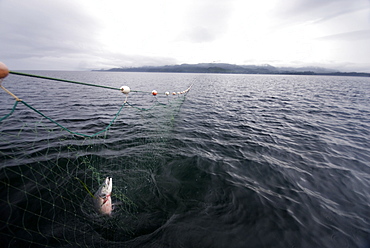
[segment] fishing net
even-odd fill
[[[157,213],[157,219],[166,214],[165,210],[168,205],[176,203],[160,196],[165,190],[168,182],[157,178],[157,172],[171,160],[169,153],[174,153],[170,142],[175,119],[191,87],[178,86],[171,88],[169,92],[133,91],[128,94],[122,93],[119,87],[88,84],[75,81],[64,80],[56,85],[57,78],[38,76],[14,72],[0,83],[9,86],[8,94],[1,90],[0,101],[3,107],[0,113],[0,210],[0,239],[3,247],[27,247],[50,246],[77,247],[112,246],[150,232],[159,227],[153,220],[153,213]],[[105,216],[96,211],[92,203],[94,194],[107,176],[113,178],[112,200],[114,204],[111,216]],[[137,87],[146,88],[142,84]]]

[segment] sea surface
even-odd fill
[[[260,247],[336,247],[370,247],[370,78],[360,77],[202,74],[32,71],[27,73],[119,88],[126,84],[133,91],[126,96],[117,90],[108,89],[13,75],[9,75],[2,84],[34,109],[20,102],[12,114],[0,122],[0,247]],[[111,216],[102,216],[93,209],[92,196],[107,175],[113,178],[112,199],[115,205]],[[4,92],[0,92],[0,118],[10,113],[16,100]],[[111,123],[111,127],[90,139],[78,134],[92,135],[105,129]],[[191,90],[185,94],[171,94],[185,90],[192,84]],[[160,93],[156,96],[151,96],[152,89]]]

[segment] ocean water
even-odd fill
[[[62,72],[40,71],[35,74],[116,87],[128,85],[132,90],[150,92],[155,89],[159,92],[185,90],[189,85],[194,84],[187,96],[153,96],[143,92],[131,92],[126,99],[132,106],[125,106],[109,130],[91,139],[70,134],[22,104],[18,104],[13,114],[0,123],[0,206],[2,210],[0,219],[1,243],[4,247],[260,247],[370,247],[370,78],[359,77],[247,75],[95,72]],[[112,90],[10,75],[2,84],[31,106],[72,131],[88,134],[93,134],[105,128],[119,110],[125,98],[122,93]],[[88,190],[95,192],[105,175],[113,178],[113,200],[116,204],[111,217],[100,216],[94,212]],[[0,92],[0,118],[11,111],[15,101],[4,92]]]

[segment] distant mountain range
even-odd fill
[[[370,73],[354,72],[342,72],[330,69],[323,68],[317,67],[301,67],[297,68],[291,67],[276,67],[269,65],[238,65],[223,63],[200,63],[198,64],[186,64],[176,65],[154,66],[132,67],[113,68],[106,70],[97,70],[100,71],[133,72],[164,72],[168,73],[172,72],[177,73],[212,73],[235,74],[272,74],[295,75],[326,75],[349,76],[363,76],[370,77]]]

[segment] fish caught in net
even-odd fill
[[[65,86],[73,81],[59,82],[54,91],[51,83],[47,92],[42,94],[45,82],[56,78],[14,73],[2,80],[1,84],[11,84],[13,80],[19,83],[30,83],[20,90],[21,97],[17,98],[18,93],[15,89],[0,92],[3,107],[0,113],[0,206],[1,210],[0,225],[0,238],[2,246],[9,247],[33,247],[44,246],[79,247],[110,246],[152,231],[157,227],[149,213],[157,213],[156,219],[166,219],[165,206],[176,203],[159,196],[166,193],[166,179],[158,183],[156,172],[172,158],[168,155],[171,148],[168,142],[171,138],[175,119],[192,86],[166,92],[148,91],[135,91],[127,92],[127,88],[111,87],[97,89],[92,84]]]

